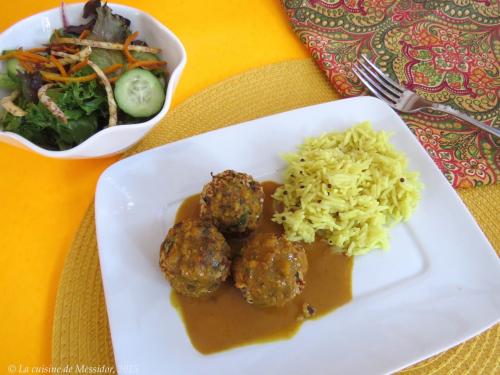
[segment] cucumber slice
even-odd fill
[[[115,97],[118,107],[126,113],[134,117],[148,117],[158,113],[161,109],[165,100],[165,92],[161,83],[155,75],[148,71],[143,69],[137,68],[124,73],[116,82],[114,92]]]
[[[17,77],[18,72],[24,72],[24,70],[21,66],[19,60],[16,58],[11,58],[6,62],[7,73],[9,77],[15,80]]]

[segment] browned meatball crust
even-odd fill
[[[229,170],[227,170],[214,176],[211,182],[205,185],[201,193],[200,208],[200,214],[201,218],[208,219],[225,234],[244,235],[256,229],[260,217],[263,209],[264,193],[261,184],[253,179],[250,175]]]
[[[160,267],[173,287],[178,293],[192,297],[204,297],[217,290],[221,283],[226,280],[230,272],[230,248],[223,236],[211,222],[191,219],[176,223],[169,231],[160,249]]]
[[[289,241],[283,236],[279,236],[269,233],[262,233],[253,236],[243,248],[240,256],[233,262],[233,276],[236,287],[240,289],[247,302],[263,306],[282,306],[301,293],[306,284],[304,279],[308,266],[307,257],[304,249],[300,246]]]

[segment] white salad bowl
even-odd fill
[[[166,91],[166,97],[165,102],[160,112],[152,118],[145,122],[126,125],[120,125],[104,129],[93,135],[76,147],[62,151],[54,151],[41,148],[20,135],[0,130],[0,141],[8,143],[37,153],[48,157],[64,159],[96,158],[113,155],[124,151],[140,141],[166,114],[171,104],[172,97],[186,63],[186,55],[185,48],[175,34],[153,17],[140,10],[127,6],[108,3],[113,12],[131,20],[131,29],[140,32],[140,39],[146,41],[150,45],[161,49],[160,57],[168,62],[167,69],[170,76]],[[48,41],[54,29],[62,27],[61,8],[54,9],[37,14],[22,20],[0,34],[0,51],[9,49],[38,47]],[[70,24],[74,25],[89,22],[82,18],[83,3],[65,6],[65,13]],[[4,62],[0,62],[0,71],[5,71]],[[0,90],[0,97],[6,96],[6,91]]]

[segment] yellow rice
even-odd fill
[[[283,211],[275,213],[273,221],[283,224],[287,238],[294,241],[314,242],[317,235],[328,242],[333,248],[350,256],[362,254],[376,248],[388,249],[389,243],[388,231],[391,226],[403,220],[408,220],[418,203],[422,186],[417,172],[407,171],[407,158],[389,143],[389,133],[382,131],[374,131],[369,122],[363,122],[344,132],[335,132],[308,139],[299,148],[298,152],[285,155],[284,159],[289,163],[284,175],[284,184],[277,189],[273,197],[283,205]]]

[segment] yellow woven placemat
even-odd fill
[[[228,125],[296,108],[333,100],[337,98],[332,88],[310,59],[280,63],[253,70],[226,80],[195,95],[177,107],[137,146],[129,152],[126,156],[160,145]],[[84,365],[114,367],[114,359],[101,280],[95,232],[94,209],[92,204],[81,224],[66,260],[59,286],[54,317],[52,348],[53,365],[58,367]],[[448,351],[405,370],[404,374],[447,374],[452,371],[457,373],[490,374],[499,373],[500,361],[499,325],[481,335]],[[500,246],[500,233],[497,214],[500,210],[500,185],[458,192],[465,202],[497,251]]]

